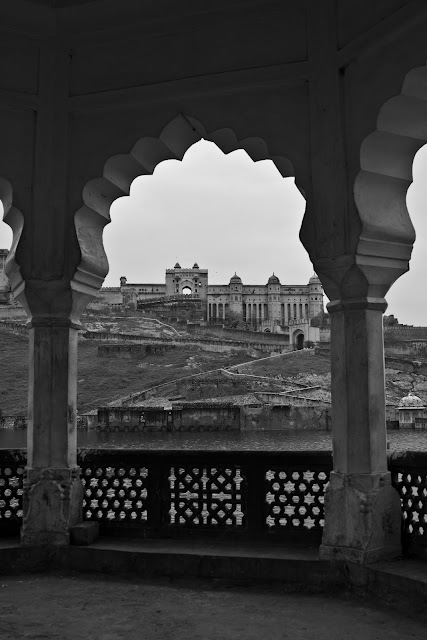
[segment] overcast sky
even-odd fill
[[[165,268],[172,268],[178,261],[182,267],[190,267],[196,262],[203,268],[209,268],[209,283],[226,284],[235,271],[247,284],[265,284],[273,271],[284,284],[306,284],[314,271],[298,236],[305,204],[292,179],[283,179],[271,161],[254,162],[241,150],[225,155],[212,143],[201,141],[189,149],[182,162],[170,160],[159,165],[153,175],[137,178],[133,183],[130,197],[121,198],[113,204],[111,211],[112,222],[104,230],[104,243],[110,264],[110,271],[105,281],[104,286],[118,286],[120,276],[125,275],[129,282],[164,283]],[[414,165],[414,182],[408,193],[408,206],[417,234],[410,272],[401,277],[387,296],[389,307],[386,313],[393,313],[403,323],[427,326],[427,305],[423,286],[427,273],[427,262],[422,258],[427,250],[427,225],[423,202],[427,202],[427,145],[417,155]],[[0,222],[0,248],[10,248],[11,234],[8,226]]]

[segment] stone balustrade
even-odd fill
[[[332,467],[331,452],[313,451],[267,452],[233,451],[104,450],[80,450],[78,458],[84,488],[83,519],[99,521],[101,534],[132,536],[172,537],[201,532],[242,537],[271,537],[285,540],[294,536],[308,541],[319,540],[324,524],[324,493]],[[403,548],[411,553],[425,554],[427,547],[427,452],[390,454],[388,461],[393,483],[401,498]],[[26,454],[24,450],[1,450],[0,455],[0,535],[17,534],[21,523],[23,483]]]

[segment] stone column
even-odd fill
[[[321,559],[336,560],[348,560],[364,563],[398,555],[400,551],[401,519],[400,498],[391,484],[391,474],[387,469],[384,372],[383,330],[382,315],[387,305],[383,298],[360,297],[335,300],[327,305],[331,318],[331,365],[332,387],[333,469],[325,496],[325,524],[320,554]]]
[[[21,542],[25,545],[65,545],[70,543],[70,529],[82,521],[83,490],[76,458],[77,432],[77,342],[80,325],[79,318],[88,301],[93,297],[93,289],[74,280],[23,280],[17,277],[14,288],[14,295],[24,307],[28,315],[29,345],[29,383],[28,406],[27,463],[24,480],[23,503],[23,520],[21,532]]]
[[[82,509],[83,491],[76,459],[77,432],[76,415],[77,377],[77,339],[79,326],[66,319],[58,318],[33,318],[29,323],[29,405],[27,447],[28,455],[23,498],[23,519],[21,538],[22,544],[69,544],[69,528],[82,521]]]

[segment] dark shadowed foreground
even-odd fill
[[[425,639],[426,620],[416,616],[406,617],[388,608],[378,608],[356,599],[322,594],[288,593],[284,590],[256,587],[231,586],[218,582],[171,580],[142,581],[119,579],[94,575],[57,575],[2,577],[0,584],[0,639],[15,640],[26,638],[69,640],[83,637],[87,640],[152,640],[261,640],[307,639],[326,640],[400,640],[404,638]]]

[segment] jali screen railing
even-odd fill
[[[227,451],[173,451],[109,450],[100,449],[79,451],[79,461],[84,489],[83,517],[87,520],[98,520],[103,534],[149,537],[192,535],[210,535],[251,537],[274,536],[320,537],[324,515],[324,491],[333,465],[330,452],[304,451],[279,452]],[[427,546],[427,452],[390,454],[389,463],[393,483],[402,499],[402,532],[405,550]],[[25,451],[0,450],[0,534],[5,535],[18,532],[22,515],[22,483],[25,464]]]
[[[399,493],[401,499],[402,513],[402,539],[404,551],[409,554],[413,553],[427,557],[427,452],[420,452],[392,453],[389,458],[389,465],[392,475],[392,482]]]
[[[263,453],[259,452],[217,452],[197,451],[175,452],[160,451],[147,453],[132,451],[91,451],[81,457],[82,478],[85,486],[84,518],[99,520],[102,529],[114,533],[125,530],[153,536],[162,535],[171,536],[194,532],[208,532],[254,536],[281,531],[293,531],[318,533],[323,525],[323,510],[324,490],[332,465],[330,454],[322,452]]]
[[[323,512],[324,490],[333,463],[329,452],[296,452],[160,451],[114,450],[83,450],[78,455],[84,489],[83,517],[87,520],[98,520],[102,532],[112,535],[160,536],[199,535],[249,536],[253,537],[286,533],[319,537],[323,526]],[[25,463],[25,451],[4,451],[0,452],[0,532],[7,534],[18,531],[22,514],[22,482]]]

